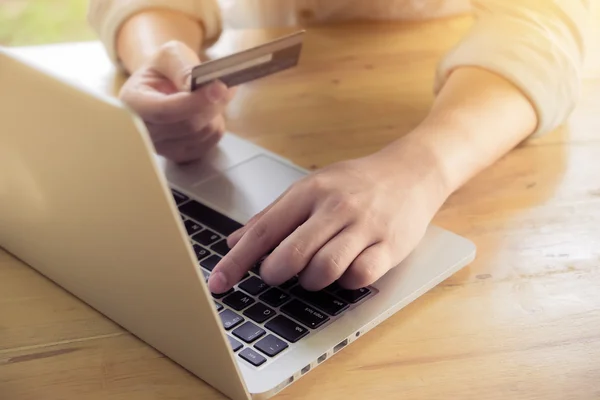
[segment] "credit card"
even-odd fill
[[[220,80],[228,87],[237,86],[293,67],[298,64],[302,48],[304,31],[298,32],[252,48],[218,59],[209,61],[195,67],[192,71],[191,90],[194,91],[216,80]]]

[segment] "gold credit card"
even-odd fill
[[[192,71],[191,90],[194,91],[212,82],[219,80],[229,87],[237,86],[296,66],[299,60],[304,36],[304,30],[264,44],[218,59],[207,62],[197,66]]]

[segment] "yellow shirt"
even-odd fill
[[[443,17],[455,14],[470,12],[470,0],[336,0],[217,0],[222,9],[225,25],[236,28],[277,26],[288,25],[303,25],[331,21],[356,20],[413,20]]]
[[[115,37],[121,24],[133,14],[148,8],[165,8],[184,12],[203,24],[209,40],[218,37],[224,26],[245,27],[249,26],[306,25],[317,22],[354,19],[391,20],[435,18],[468,11],[474,14],[476,23],[468,35],[440,61],[436,74],[435,92],[442,87],[451,70],[464,65],[478,66],[499,74],[521,89],[534,105],[539,119],[537,134],[548,132],[564,122],[570,114],[578,100],[585,55],[590,37],[592,14],[596,0],[206,0],[90,0],[89,21],[103,42],[110,57],[116,64]]]

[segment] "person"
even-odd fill
[[[382,149],[365,157],[335,163],[311,174],[294,185],[227,240],[231,250],[215,268],[208,282],[213,294],[228,291],[262,256],[261,276],[268,285],[278,285],[295,276],[307,290],[320,290],[335,281],[352,290],[371,284],[400,262],[419,244],[431,220],[448,197],[471,178],[503,156],[523,140],[552,131],[568,118],[578,99],[590,23],[591,0],[471,0],[475,23],[467,35],[441,59],[436,72],[435,100],[427,116],[417,127]],[[196,92],[187,92],[191,68],[200,63],[199,51],[217,39],[223,28],[223,15],[217,0],[90,0],[89,19],[114,63],[130,75],[119,96],[145,121],[158,154],[181,164],[199,159],[218,143],[225,129],[223,113],[234,92],[218,81]],[[426,18],[461,12],[465,1],[387,0],[238,0],[228,3],[220,0],[227,13],[240,9],[259,25],[354,19],[401,19],[409,16]]]

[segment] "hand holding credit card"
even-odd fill
[[[199,65],[192,70],[191,91],[194,91],[212,82],[219,80],[229,87],[237,86],[296,66],[300,56],[304,31],[301,31],[264,44],[218,59],[207,62]]]

